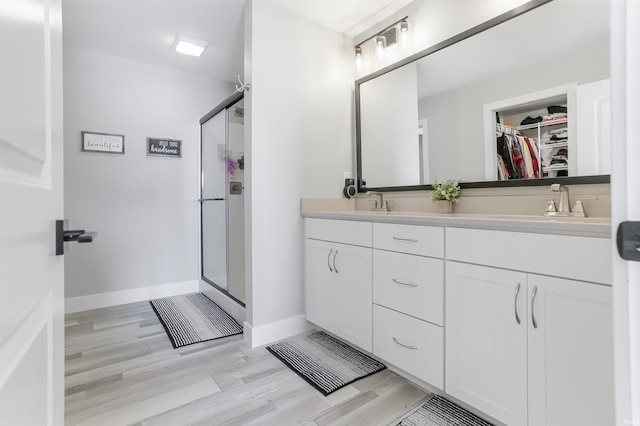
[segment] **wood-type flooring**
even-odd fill
[[[249,425],[272,426],[301,425],[319,426],[332,425],[393,425],[429,398],[430,394],[388,369],[358,381],[326,397],[312,387],[262,347],[251,348],[243,342],[241,335],[174,349],[147,301],[66,315],[65,392],[65,425],[161,425],[172,426],[195,425]]]

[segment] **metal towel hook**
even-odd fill
[[[249,90],[251,86],[250,84],[246,84],[242,83],[239,73],[237,77],[239,84],[240,85],[236,84],[235,87],[237,92],[242,92],[246,90],[249,91]]]

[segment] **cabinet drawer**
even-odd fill
[[[602,238],[528,233],[490,230],[447,228],[447,259],[463,262],[566,278],[611,285],[612,279],[611,239]]]
[[[306,238],[337,242],[347,244],[372,247],[372,223],[368,222],[334,220],[307,218],[305,221],[305,230]]]
[[[379,304],[438,325],[443,325],[444,283],[444,269],[443,260],[379,250],[374,250],[373,297],[373,302]]]
[[[439,389],[443,389],[443,328],[438,326],[413,318],[374,304],[373,309],[374,331],[373,354]]]
[[[374,248],[419,255],[444,258],[444,228],[426,226],[374,223],[373,226],[373,238]]]

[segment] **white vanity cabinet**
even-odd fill
[[[574,424],[587,425],[614,424],[611,286],[607,280],[593,281],[602,278],[611,267],[609,239],[447,228],[446,301],[446,392],[508,425],[550,426]],[[513,250],[517,246],[527,247],[526,251]],[[591,283],[584,280],[585,274],[592,277]],[[551,270],[562,277],[548,276]],[[571,245],[574,251],[565,251]]]
[[[307,320],[367,351],[372,352],[372,272],[371,223],[315,219],[307,219],[305,223],[305,303]]]
[[[577,424],[587,426],[614,424],[613,341],[612,306],[612,287],[538,275],[528,274],[528,304],[531,310],[527,324],[528,334],[528,360],[529,426]]]
[[[447,262],[446,269],[446,392],[510,426],[527,425],[527,385],[526,274],[522,273],[455,262]]]
[[[444,228],[440,227],[405,225],[374,223],[373,230],[374,257],[373,268],[373,354],[440,390],[444,384],[444,337],[443,322],[444,266],[442,258],[444,254]]]

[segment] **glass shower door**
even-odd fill
[[[244,100],[241,99],[227,109],[227,151],[228,159],[227,176],[229,181],[227,203],[228,269],[227,290],[230,295],[241,302],[245,302],[245,257],[244,212],[245,205],[244,200],[245,174],[244,159]]]
[[[202,250],[202,275],[205,280],[224,290],[228,288],[227,227],[227,190],[228,185],[227,172],[227,130],[226,121],[227,110],[225,109],[201,125],[202,149],[202,189],[201,196],[202,234],[201,238]]]

